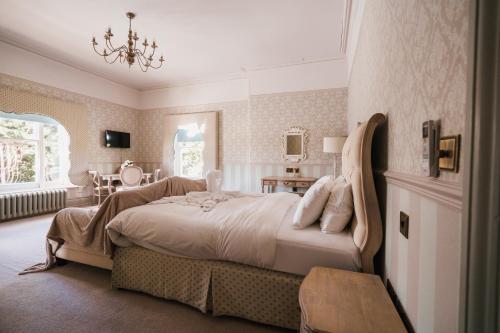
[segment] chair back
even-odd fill
[[[100,172],[93,170],[95,171],[89,171],[89,174],[92,178],[92,180],[94,187],[102,187],[103,185],[103,181],[102,176],[98,173]]]
[[[222,171],[220,170],[212,170],[207,173],[206,179],[207,183],[207,190],[208,192],[219,193],[221,192],[223,177]]]
[[[153,181],[156,182],[160,179],[160,169],[155,169],[154,172],[153,177]]]
[[[143,178],[143,172],[141,168],[137,166],[130,166],[123,168],[120,173],[120,179],[124,187],[133,187],[138,186],[140,185]]]

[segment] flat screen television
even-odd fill
[[[106,130],[105,133],[105,146],[109,148],[130,148],[130,133]]]

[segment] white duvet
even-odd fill
[[[301,197],[288,193],[274,193],[265,196],[243,195],[231,195],[224,197],[211,198],[217,200],[209,202],[208,210],[206,203],[211,199],[202,194],[197,194],[188,201],[185,197],[174,197],[166,198],[144,205],[125,210],[116,216],[106,227],[112,241],[119,246],[130,246],[134,244],[156,251],[168,254],[200,259],[208,259],[227,260],[260,267],[271,268],[274,264],[278,231],[289,209],[294,209]]]

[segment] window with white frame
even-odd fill
[[[15,114],[0,112],[0,190],[13,190],[55,186],[69,184],[68,174],[69,170],[69,136],[65,128],[52,118],[33,114]]]
[[[195,123],[194,123],[183,126],[179,126],[174,141],[174,174],[178,176],[198,179],[203,177],[204,162],[203,157],[205,143],[203,138],[203,134],[205,131],[205,124],[200,127]]]

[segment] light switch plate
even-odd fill
[[[460,140],[460,135],[453,136],[448,136],[440,138],[439,148],[440,152],[439,163],[439,169],[447,171],[458,172],[459,164]]]

